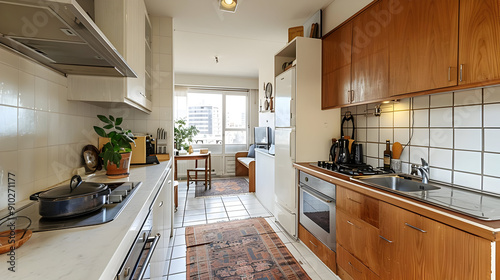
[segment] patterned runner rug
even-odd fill
[[[242,279],[260,279],[264,280],[279,279],[295,279],[306,280],[310,278],[298,263],[263,217],[251,219],[186,227],[187,263],[187,279],[195,280]]]
[[[236,194],[249,193],[249,186],[248,182],[245,178],[239,177],[234,178],[220,179],[212,179],[212,189],[207,188],[206,192],[204,182],[201,181],[197,182],[193,182],[190,187],[196,186],[195,193],[195,197],[208,196],[232,195]]]

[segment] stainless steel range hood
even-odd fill
[[[137,77],[136,73],[129,67],[125,61],[76,0],[0,0],[0,43],[9,47],[47,66],[66,74],[125,77]]]

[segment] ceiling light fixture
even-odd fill
[[[234,13],[236,11],[237,5],[237,0],[219,0],[220,6],[219,4],[219,8],[221,11],[230,12]]]

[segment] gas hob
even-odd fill
[[[366,164],[338,164],[331,162],[319,161],[316,163],[310,163],[311,166],[319,167],[319,168],[336,172],[351,176],[372,175],[386,174],[391,173],[380,168],[375,168],[370,165]]]

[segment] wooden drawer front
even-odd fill
[[[379,202],[378,200],[353,191],[348,189],[337,186],[337,199],[336,203],[337,209],[340,209],[351,215],[364,221],[378,228],[379,224]]]
[[[341,211],[337,210],[336,217],[337,248],[341,245],[353,255],[360,260],[373,271],[378,274],[380,269],[379,258],[379,230],[376,228]]]
[[[299,239],[324,263],[336,274],[336,253],[330,249],[317,239],[308,231],[301,225],[299,223]]]
[[[345,249],[341,246],[337,246],[338,250],[338,254],[339,276],[344,280],[348,279],[359,280],[375,280],[379,278],[375,273],[365,266]],[[345,273],[349,275],[341,275]]]

